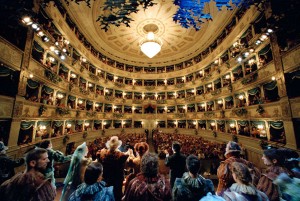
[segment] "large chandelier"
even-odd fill
[[[143,38],[140,42],[140,46],[141,50],[147,57],[152,58],[156,55],[161,51],[162,43],[161,39],[157,37],[156,37],[154,32],[158,30],[158,28],[156,25],[150,24],[152,25],[146,25],[144,28],[144,30],[147,34],[145,38]]]

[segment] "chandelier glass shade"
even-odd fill
[[[147,34],[147,38],[142,39],[140,42],[140,46],[141,50],[147,57],[152,58],[156,55],[161,51],[162,43],[161,39],[155,37],[154,33],[152,32],[148,32]]]

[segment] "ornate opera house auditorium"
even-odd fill
[[[238,142],[243,148],[247,158],[261,168],[265,168],[261,159],[263,148],[270,147],[285,147],[298,151],[300,146],[300,52],[299,21],[293,18],[298,9],[290,5],[297,1],[267,0],[255,0],[236,5],[230,1],[213,1],[197,4],[195,10],[190,4],[176,5],[177,1],[167,0],[141,1],[104,1],[100,0],[6,1],[1,7],[0,56],[0,139],[9,147],[8,155],[14,158],[21,157],[29,149],[44,139],[51,139],[55,149],[71,154],[75,147],[85,141],[91,145],[96,139],[105,142],[112,135],[120,136],[124,144],[148,139],[149,143],[158,154],[163,154],[162,150],[170,148],[170,142],[179,137],[185,139],[184,152],[196,154],[204,158],[222,158],[224,152],[223,145],[232,140]]]

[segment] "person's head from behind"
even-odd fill
[[[180,152],[181,146],[179,142],[175,141],[172,143],[172,150],[176,153]]]
[[[52,144],[50,140],[44,140],[44,141],[40,143],[39,147],[42,148],[46,149],[49,148],[51,149],[52,148]]]
[[[154,154],[148,152],[144,154],[141,161],[141,172],[147,177],[153,177],[157,176],[158,172],[158,157]]]
[[[139,142],[141,143],[136,143],[134,147],[135,150],[139,155],[141,158],[149,149],[149,145],[145,142]]]
[[[191,174],[196,175],[197,175],[198,171],[199,173],[200,165],[200,161],[197,156],[193,155],[189,155],[186,160],[186,165],[187,169]]]
[[[252,180],[251,174],[248,168],[248,167],[241,163],[237,162],[233,162],[231,167],[233,178],[236,181],[234,182],[241,183],[247,185],[251,184]]]
[[[84,177],[84,180],[86,184],[91,185],[101,180],[101,178],[103,171],[103,167],[101,163],[97,162],[92,162],[86,169]]]
[[[279,150],[272,148],[270,149],[268,149],[264,150],[262,158],[263,161],[266,166],[270,166],[274,165],[283,166],[285,161],[285,157],[284,157],[282,152]]]
[[[47,165],[49,162],[47,150],[42,148],[35,148],[27,153],[25,158],[27,171],[29,171],[33,169],[37,171],[43,172],[46,169]]]

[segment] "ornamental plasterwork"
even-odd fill
[[[155,86],[145,86],[145,88],[146,90],[151,91],[155,89]]]
[[[176,88],[182,88],[186,85],[183,83],[178,83],[180,84],[176,84],[175,87]]]
[[[190,101],[188,102],[195,101],[195,96],[188,96],[190,97],[186,97],[185,100],[186,101]]]

